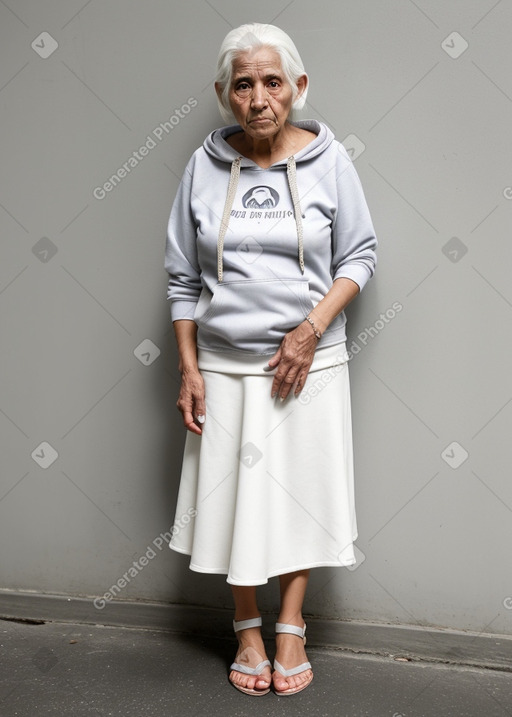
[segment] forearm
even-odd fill
[[[315,307],[310,313],[310,316],[319,329],[322,334],[334,319],[355,297],[359,292],[359,287],[357,283],[345,277],[342,277],[335,280],[331,288],[320,302]]]
[[[179,368],[180,372],[194,371],[198,371],[197,358],[197,325],[193,320],[183,319],[173,321],[173,324],[178,348],[179,358]]]

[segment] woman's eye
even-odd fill
[[[268,84],[270,85],[272,89],[276,89],[279,85],[277,81],[272,81]]]

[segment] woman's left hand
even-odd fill
[[[304,322],[285,335],[278,350],[268,362],[270,370],[278,366],[272,385],[271,396],[273,397],[278,394],[281,399],[285,399],[292,389],[297,396],[303,388],[313,360],[318,340],[309,324]]]

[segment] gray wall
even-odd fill
[[[167,218],[186,160],[210,130],[220,125],[211,78],[219,43],[230,28],[252,20],[277,23],[296,40],[311,78],[310,102],[302,115],[324,120],[353,153],[380,240],[378,273],[348,311],[354,357],[351,364],[360,560],[355,569],[312,570],[305,611],[324,616],[512,634],[512,586],[508,548],[512,542],[512,488],[509,459],[512,382],[509,365],[511,307],[509,230],[512,207],[512,146],[511,3],[488,0],[345,1],[261,0],[258,4],[226,0],[172,2],[168,0],[45,2],[8,0],[0,5],[1,46],[0,95],[2,177],[0,210],[2,259],[0,266],[2,464],[0,502],[1,588],[76,595],[101,596],[133,566],[119,597],[230,607],[232,595],[224,577],[191,573],[187,557],[171,552],[160,536],[172,527],[184,434],[175,405],[178,387],[177,358],[167,302],[163,258]],[[97,191],[150,137],[155,141],[111,191]],[[276,607],[276,579],[259,590],[263,610]]]

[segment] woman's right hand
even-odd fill
[[[180,391],[177,403],[177,407],[183,417],[183,423],[188,430],[199,435],[203,434],[199,424],[204,424],[206,415],[205,404],[205,391],[203,378],[198,370],[183,370]]]

